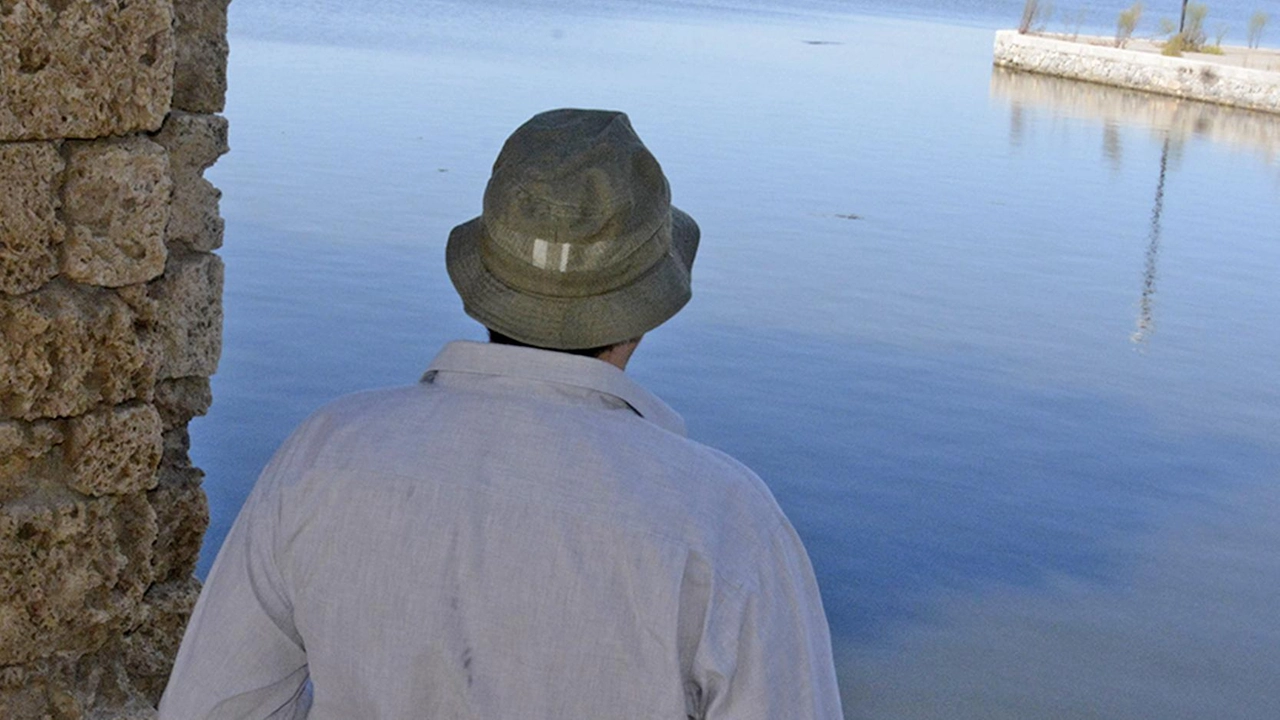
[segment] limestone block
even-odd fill
[[[149,404],[133,403],[126,405],[103,409],[66,421],[68,427],[65,453],[68,484],[75,490],[86,495],[124,494],[148,490],[156,485],[156,472],[161,458],[162,442],[161,419],[156,409]]]
[[[172,253],[163,276],[148,285],[148,293],[159,313],[155,338],[159,355],[159,379],[190,376],[209,376],[215,373],[221,350],[223,263],[216,255],[205,253]]]
[[[64,216],[68,226],[62,254],[62,271],[68,278],[82,283],[107,287],[116,287],[145,282],[162,274],[167,254],[164,239],[173,184],[169,174],[168,156],[163,147],[140,136],[107,141],[69,143],[67,147],[68,161],[63,190]]]
[[[54,655],[23,665],[9,666],[0,670],[0,718],[10,719],[103,720],[154,720],[156,713],[149,695],[137,689],[130,675],[127,643],[118,640],[86,655]]]
[[[168,111],[173,93],[174,46],[172,0],[0,0],[0,140],[91,138],[157,129]]]
[[[93,496],[142,492],[154,487],[161,454],[162,440],[160,416],[154,407],[139,402],[120,406],[102,408],[76,418],[33,422],[0,421],[0,501],[25,495],[50,485],[63,485],[83,494]]]
[[[193,574],[205,531],[209,521],[207,498],[201,486],[202,473],[198,468],[163,466],[159,472],[159,481],[154,489],[148,492],[147,497],[155,511],[157,520],[157,532],[152,559],[152,570],[156,582],[170,582],[184,580]]]
[[[6,504],[0,511],[0,666],[23,663],[55,653],[74,654],[94,650],[135,623],[135,611],[152,579],[151,550],[157,532],[156,515],[143,495],[115,496],[89,499],[50,489]]]
[[[60,424],[53,421],[30,423],[15,421],[0,421],[0,505],[29,493],[43,481],[56,477],[60,471],[54,450],[64,443],[65,434]]]
[[[180,580],[154,585],[147,591],[141,608],[144,614],[137,628],[125,635],[122,642],[124,658],[130,681],[134,688],[153,705],[157,704],[164,689],[186,625],[199,594],[201,584],[193,577],[189,576]]]
[[[174,90],[173,105],[175,109],[198,113],[220,113],[224,107],[227,84],[227,8],[230,0],[173,0],[175,17],[176,63],[174,69]]]
[[[208,378],[200,377],[171,378],[158,383],[155,395],[155,404],[159,412],[164,430],[164,452],[162,458],[162,464],[178,467],[190,467],[191,463],[189,456],[190,438],[187,425],[192,417],[206,414],[212,400]]]
[[[58,272],[56,249],[63,239],[63,227],[58,218],[57,178],[63,167],[63,161],[55,145],[48,143],[0,143],[0,293],[20,294],[37,289]]]
[[[159,412],[164,430],[168,431],[187,424],[192,417],[205,415],[212,403],[212,395],[209,378],[196,376],[167,379],[158,383],[155,390],[154,403]]]
[[[129,288],[115,291],[72,285],[56,279],[38,291],[17,297],[0,296],[0,410],[0,418],[35,419],[43,417],[67,417],[82,414],[99,404],[119,404],[132,399],[149,399],[156,377],[148,335],[147,315],[154,312],[146,296]]]
[[[228,151],[226,118],[213,115],[199,115],[176,111],[171,113],[155,140],[168,150],[171,174],[173,179],[173,204],[166,232],[166,242],[197,251],[211,251],[221,246],[224,224],[217,207],[222,193],[202,176],[202,172]]]
[[[166,465],[177,467],[191,467],[191,461],[189,456],[190,446],[190,434],[185,424],[168,430],[163,433],[163,451],[162,462]]]

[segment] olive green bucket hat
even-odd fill
[[[695,220],[671,205],[669,185],[657,161],[638,138],[625,114],[611,111],[566,109],[541,112],[518,128],[506,142],[496,160],[484,194],[482,215],[452,229],[446,251],[447,270],[468,314],[487,327],[525,344],[556,349],[578,349],[604,346],[638,337],[672,317],[691,298],[690,275],[700,236]]]

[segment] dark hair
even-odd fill
[[[587,357],[598,358],[617,344],[613,344],[591,348],[573,349],[546,348],[521,342],[492,329],[487,328],[489,337],[491,343],[548,350]]]

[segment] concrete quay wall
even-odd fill
[[[222,262],[214,252],[223,241],[218,192],[202,173],[228,149],[225,118],[227,0],[0,0],[0,718],[151,718],[199,587],[193,572],[208,513],[199,470],[189,461],[187,423],[211,404],[209,385],[220,355]]]
[[[1280,113],[1280,73],[1252,68],[1105,46],[1091,43],[1036,35],[1022,35],[1011,29],[996,32],[994,47],[994,62],[997,66],[1185,98],[1272,113]]]

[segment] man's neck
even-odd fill
[[[628,362],[640,342],[641,338],[636,339],[615,345],[611,346],[597,358],[609,363],[625,371]]]

